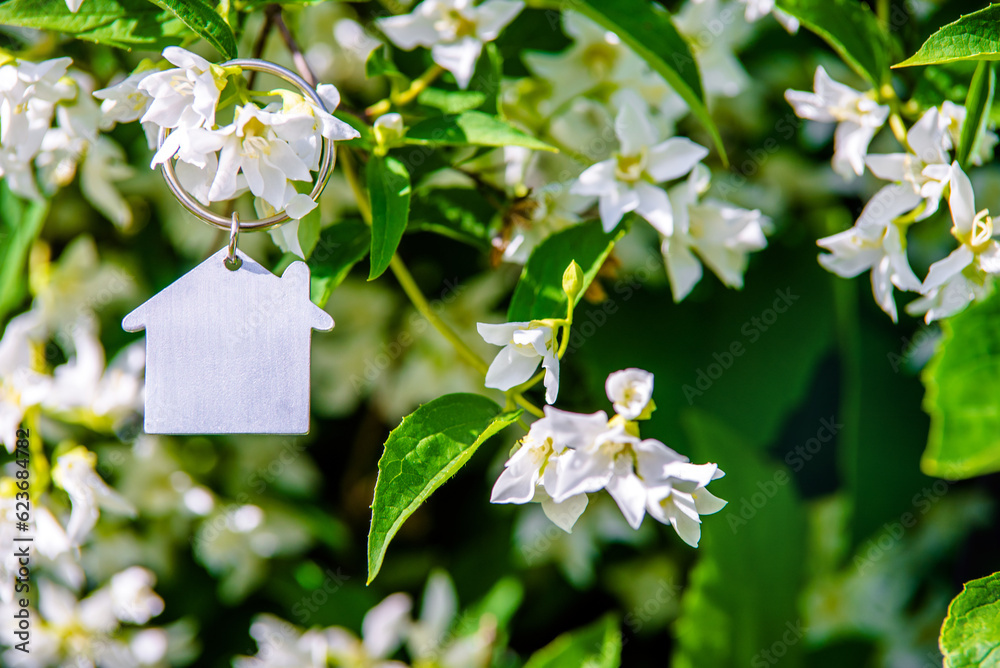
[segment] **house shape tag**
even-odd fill
[[[310,346],[312,329],[328,331],[335,325],[330,315],[310,301],[310,270],[304,262],[294,261],[279,278],[240,251],[236,251],[243,265],[232,271],[223,264],[229,250],[225,247],[127,315],[121,324],[127,332],[146,330],[145,432],[160,434],[306,434],[309,428]]]

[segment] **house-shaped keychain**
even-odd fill
[[[279,434],[305,434],[309,429],[310,345],[312,329],[330,330],[334,324],[331,316],[310,301],[310,272],[302,261],[292,263],[279,278],[240,251],[236,251],[243,265],[232,271],[224,265],[228,251],[225,247],[126,316],[122,327],[128,331],[146,330],[145,432],[149,433],[180,434],[262,433]]]

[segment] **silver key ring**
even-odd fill
[[[250,231],[265,230],[273,228],[289,220],[290,216],[283,211],[268,217],[244,222],[235,217],[231,218],[215,213],[203,205],[184,189],[177,178],[172,158],[160,163],[161,173],[170,189],[179,201],[192,213],[205,222],[221,229],[231,230],[235,224],[239,230]],[[258,71],[277,76],[300,90],[322,110],[328,112],[323,101],[316,91],[301,77],[285,67],[259,59],[234,59],[221,64],[221,67],[238,66],[245,70]],[[316,201],[324,189],[332,173],[335,159],[334,143],[324,136],[319,171],[309,197]],[[161,146],[171,131],[166,128],[160,128],[157,145]]]

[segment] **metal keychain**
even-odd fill
[[[309,427],[310,342],[312,329],[331,330],[334,324],[331,316],[310,301],[310,272],[305,262],[294,261],[279,278],[237,248],[239,232],[271,229],[291,219],[284,211],[263,219],[241,222],[236,212],[227,218],[198,203],[178,182],[171,159],[161,164],[161,172],[172,192],[185,207],[204,222],[230,231],[229,244],[126,316],[121,324],[127,332],[146,330],[145,432],[164,434],[207,434],[240,433],[305,434]],[[283,67],[257,59],[235,59],[222,64],[273,74],[297,87],[324,111],[323,99],[301,77]],[[334,164],[334,143],[324,137],[319,172],[309,197],[316,200],[326,185]],[[158,142],[162,145],[170,131],[161,128]]]

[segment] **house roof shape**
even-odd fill
[[[326,332],[334,327],[333,317],[309,300],[310,271],[305,262],[297,261],[290,264],[279,277],[239,250],[235,254],[243,261],[238,270],[229,270],[224,263],[229,248],[223,248],[182,276],[128,314],[122,321],[123,330],[135,332],[148,328],[152,321],[167,318],[185,317],[190,311],[175,308],[178,301],[196,310],[221,299],[239,302],[249,299],[266,307],[268,302],[281,305],[281,315],[287,317],[294,315],[293,321]]]

